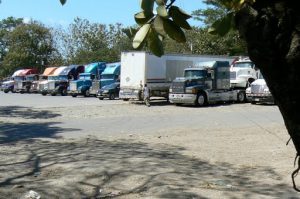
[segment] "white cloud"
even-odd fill
[[[28,24],[33,20],[29,17],[24,17],[23,19],[23,23]]]

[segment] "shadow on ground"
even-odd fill
[[[45,110],[34,110],[28,107],[18,106],[0,106],[0,117],[11,117],[16,118],[18,117],[26,119],[48,119],[58,117],[62,115],[58,114]]]
[[[70,142],[52,142],[37,140],[29,142],[23,141],[17,145],[3,145],[0,154],[0,195],[5,198],[18,198],[30,190],[36,191],[44,198],[146,198],[212,198],[212,192],[221,198],[290,198],[298,196],[293,191],[290,184],[281,184],[282,178],[272,168],[264,167],[255,167],[237,166],[221,162],[213,164],[209,162],[183,155],[184,148],[158,144],[150,145],[143,143],[136,143],[128,140],[112,141],[97,140],[93,138]]]
[[[55,126],[61,123],[56,122],[28,123],[1,123],[0,121],[0,147],[2,143],[3,144],[16,142],[24,140],[28,140],[36,138],[57,138],[61,137],[57,134],[68,131],[74,131],[79,130],[70,128],[67,129]]]

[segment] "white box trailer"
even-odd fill
[[[135,51],[130,52],[121,52],[121,63],[120,86],[120,91],[119,95],[120,99],[126,100],[133,99],[142,100],[141,92],[142,94],[143,85],[146,84],[150,90],[150,97],[163,97],[168,98],[169,90],[171,84],[173,80],[177,77],[183,77],[184,69],[192,66],[199,62],[206,61],[219,61],[219,60],[232,62],[234,58],[226,56],[197,55],[179,54],[167,54],[161,57],[156,56],[147,52]]]

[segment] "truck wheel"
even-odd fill
[[[204,93],[199,93],[197,96],[196,103],[194,103],[198,106],[202,106],[206,105],[207,101],[206,96]]]
[[[115,98],[115,94],[113,93],[111,93],[109,97],[110,100],[114,100]]]
[[[60,93],[62,97],[63,96],[66,96],[67,94],[67,90],[66,89],[62,89]]]
[[[40,93],[44,96],[46,96],[48,94],[45,92]]]
[[[77,97],[77,94],[72,94],[71,96],[73,97]]]
[[[20,94],[24,94],[24,90],[23,92],[21,89]]]
[[[4,93],[8,93],[10,91],[8,90],[4,90]]]
[[[105,99],[102,97],[97,98],[100,100],[101,100]]]
[[[121,99],[124,101],[129,101],[129,99]]]
[[[51,95],[52,96],[56,96],[56,92],[52,92]]]
[[[89,90],[85,90],[87,91],[84,91],[84,97],[89,97],[90,95],[90,94]]]
[[[246,101],[246,96],[244,95],[246,95],[244,91],[240,91],[241,92],[238,92],[237,96],[237,100],[240,104],[241,103]]]
[[[251,104],[256,104],[256,102],[254,101],[252,101]]]

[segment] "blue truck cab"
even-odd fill
[[[106,64],[106,68],[105,69],[101,74],[99,79],[95,81],[93,81],[92,85],[90,88],[90,94],[96,96],[99,90],[100,89],[104,86],[112,84],[118,81],[119,81],[120,71],[121,66],[120,62],[115,62],[117,63],[112,63]]]
[[[69,90],[68,93],[69,93],[73,96],[71,97],[76,97],[79,95],[83,95],[84,97],[88,97],[90,94],[90,87],[92,86],[92,82],[97,80],[99,79],[101,74],[104,70],[106,66],[106,63],[104,62],[99,62],[95,63],[92,63],[85,66],[85,68],[84,73],[81,73],[78,78],[79,79],[70,82]]]
[[[53,96],[59,94],[63,96],[67,95],[67,90],[69,86],[69,82],[73,80],[77,80],[79,76],[79,74],[84,72],[85,68],[83,65],[71,65],[62,70],[61,72],[57,78],[54,82],[50,82],[54,85],[53,86],[49,86],[49,88],[52,88],[47,91]]]

